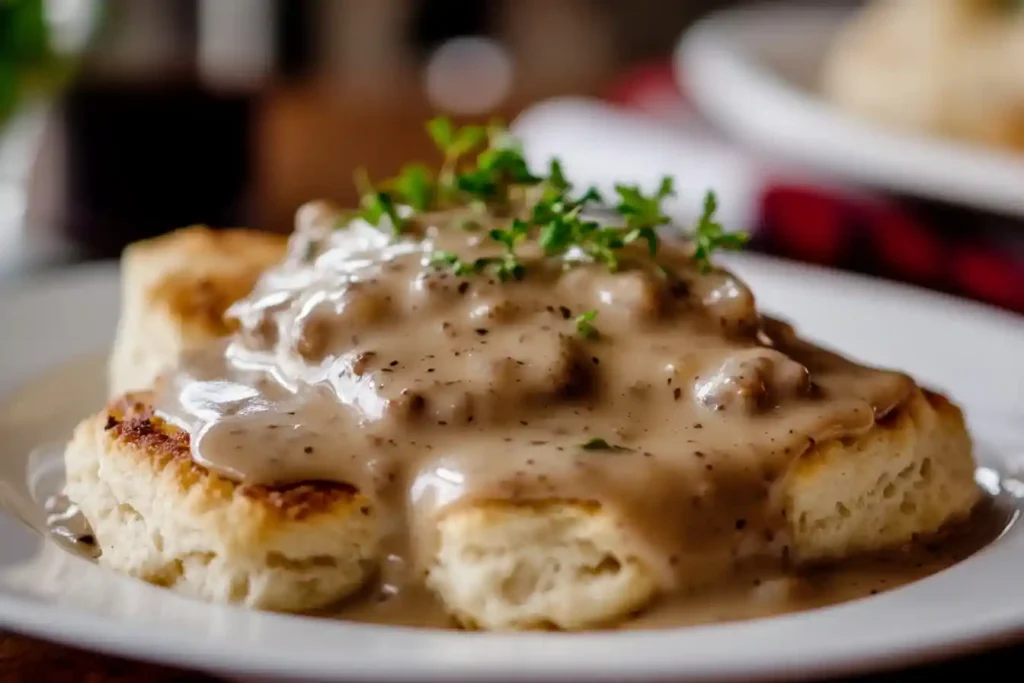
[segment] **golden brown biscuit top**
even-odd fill
[[[227,334],[237,328],[233,321],[224,320],[224,313],[230,304],[249,293],[263,271],[280,260],[285,252],[286,240],[284,236],[255,230],[241,229],[214,230],[203,226],[193,226],[128,247],[125,258],[129,268],[136,267],[141,271],[140,278],[145,283],[144,297],[151,306],[165,308],[174,322],[194,332],[217,336]],[[154,279],[145,278],[147,270],[156,274]]]
[[[192,460],[189,434],[154,414],[149,392],[139,392],[116,398],[108,405],[104,415],[104,431],[118,443],[151,460],[157,468],[177,467],[180,481],[185,485],[203,483],[247,498],[293,519],[301,519],[313,513],[331,510],[340,503],[347,503],[353,500],[356,490],[346,483],[320,481],[302,482],[286,485],[239,484],[218,476]],[[370,514],[365,503],[360,503],[360,514]]]

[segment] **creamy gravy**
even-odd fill
[[[430,625],[444,623],[419,579],[436,549],[435,522],[453,506],[482,501],[590,500],[617,517],[630,550],[659,573],[664,594],[676,596],[640,618],[636,624],[687,623],[784,611],[853,597],[861,588],[811,589],[812,579],[785,576],[789,545],[779,492],[791,465],[818,441],[858,437],[903,403],[916,387],[904,374],[860,366],[798,339],[787,324],[761,316],[746,284],[726,271],[697,272],[687,245],[663,244],[655,261],[640,246],[624,248],[617,273],[570,253],[564,260],[547,259],[529,242],[519,250],[527,277],[505,282],[488,272],[462,277],[429,264],[436,250],[455,252],[465,261],[499,255],[500,246],[486,236],[492,220],[476,214],[467,231],[466,212],[421,215],[412,231],[398,238],[358,221],[336,229],[337,215],[321,204],[304,206],[286,260],[265,274],[252,293],[229,309],[240,330],[222,343],[187,355],[157,384],[156,414],[188,431],[194,461],[242,484],[284,485],[313,479],[348,483],[368,497],[383,523],[381,583],[344,612],[347,618]],[[735,596],[735,610],[716,598],[714,615],[696,607],[718,593]],[[590,310],[596,335],[580,334],[576,317]],[[921,569],[926,574],[953,561],[945,559]]]
[[[859,436],[905,400],[916,387],[904,374],[863,367],[799,340],[785,323],[760,317],[747,285],[726,271],[698,272],[686,245],[663,244],[655,261],[642,248],[626,249],[618,273],[570,254],[565,260],[545,259],[533,243],[521,247],[527,277],[505,282],[488,273],[460,277],[429,264],[436,250],[452,251],[467,261],[502,253],[486,231],[497,223],[478,215],[469,224],[465,212],[421,215],[411,233],[397,238],[359,221],[337,229],[337,215],[320,203],[302,208],[286,261],[266,273],[252,294],[228,310],[241,330],[221,345],[189,354],[161,385],[157,414],[189,431],[195,461],[239,482],[269,484],[322,480],[350,483],[370,498],[386,524],[385,552],[418,577],[433,549],[436,517],[451,505],[487,500],[593,500],[618,517],[634,552],[659,572],[666,591],[700,585],[757,558],[785,558],[789,548],[777,493],[790,465],[817,441]],[[593,309],[596,338],[579,334],[576,317]],[[407,582],[401,570],[386,579],[399,591]]]

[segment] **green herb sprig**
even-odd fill
[[[438,196],[444,200],[453,200],[459,183],[457,174],[458,166],[461,159],[483,143],[487,136],[487,130],[480,126],[467,126],[460,129],[455,128],[448,118],[438,117],[427,122],[427,132],[443,155],[443,162],[438,175]]]
[[[712,269],[710,258],[711,254],[717,249],[737,250],[742,248],[748,241],[748,235],[744,233],[725,233],[723,226],[714,218],[717,210],[717,195],[712,191],[708,191],[705,196],[703,210],[695,228],[693,238],[696,245],[694,257],[701,272],[706,273]]]
[[[662,209],[662,201],[674,193],[671,177],[664,178],[655,194],[647,197],[637,186],[617,185],[615,190],[619,198],[615,211],[624,219],[625,225],[602,225],[595,221],[582,219],[586,206],[591,203],[599,204],[604,200],[595,188],[589,188],[576,200],[569,198],[571,187],[565,180],[560,164],[553,162],[551,169],[552,181],[546,194],[533,208],[533,222],[540,227],[539,241],[547,256],[560,255],[574,247],[579,249],[591,259],[604,264],[612,271],[618,270],[620,264],[618,252],[631,242],[642,240],[647,242],[649,255],[653,258],[656,254],[660,243],[656,228],[670,221]]]
[[[355,176],[355,183],[361,194],[359,217],[375,226],[379,226],[385,215],[389,220],[395,233],[400,235],[404,230],[405,222],[398,213],[397,207],[390,193],[386,191],[379,191],[373,186],[365,169],[357,169]]]
[[[557,159],[551,161],[546,174],[540,175],[532,171],[520,148],[502,125],[455,127],[448,118],[439,117],[428,122],[427,131],[444,158],[436,177],[423,163],[406,166],[399,175],[374,188],[365,172],[357,173],[356,182],[362,196],[358,215],[376,226],[386,216],[398,234],[407,227],[397,204],[418,212],[461,206],[485,208],[499,215],[509,215],[508,227],[491,229],[487,235],[499,253],[466,262],[453,252],[439,251],[428,257],[432,267],[448,269],[461,278],[490,271],[503,281],[524,279],[527,270],[519,255],[520,246],[535,238],[547,258],[582,257],[604,265],[613,273],[621,267],[622,250],[634,242],[645,243],[649,257],[656,260],[660,246],[659,228],[671,223],[663,202],[676,195],[672,178],[664,176],[654,193],[647,194],[636,185],[616,184],[614,214],[619,220],[598,222],[592,218],[589,208],[606,207],[602,196],[593,186],[577,194]],[[716,218],[717,198],[713,192],[706,193],[702,213],[688,237],[694,242],[694,259],[702,273],[711,269],[711,254],[718,249],[740,249],[747,241],[745,234],[726,232]],[[479,229],[479,221],[464,217],[459,220],[465,229]],[[512,211],[514,200],[530,197],[524,210]]]
[[[387,185],[401,201],[417,211],[424,211],[429,210],[435,201],[436,183],[431,171],[424,164],[410,164],[403,168],[400,174]]]
[[[662,207],[663,200],[675,195],[674,180],[666,175],[662,180],[656,193],[651,197],[646,197],[637,186],[617,185],[616,190],[620,198],[616,210],[625,217],[627,231],[624,237],[626,243],[642,240],[647,242],[649,253],[652,258],[656,255],[659,244],[656,228],[670,222],[670,218],[664,214]]]
[[[575,318],[575,324],[577,333],[582,337],[586,339],[597,339],[600,335],[598,329],[592,324],[597,315],[597,310],[590,310],[580,315]]]

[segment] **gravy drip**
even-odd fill
[[[638,556],[660,572],[665,588],[679,590],[720,576],[755,558],[784,558],[787,546],[778,491],[789,466],[816,442],[859,436],[908,398],[916,385],[903,374],[864,367],[797,339],[787,324],[759,316],[752,293],[740,279],[724,270],[698,273],[686,245],[662,244],[655,263],[641,247],[624,249],[619,272],[570,253],[564,260],[544,259],[534,243],[518,251],[528,273],[522,281],[501,281],[489,272],[461,277],[429,265],[434,250],[453,251],[466,261],[502,253],[486,233],[496,220],[457,213],[426,214],[397,239],[358,220],[336,230],[337,216],[321,204],[301,208],[287,259],[262,277],[252,294],[229,309],[240,330],[222,344],[183,356],[179,369],[164,378],[157,400],[158,414],[190,432],[194,461],[222,475],[244,483],[284,484],[317,479],[349,483],[369,497],[385,524],[382,554],[400,569],[384,580],[400,591],[410,568],[419,576],[434,548],[435,521],[448,506],[476,501],[578,500],[595,502],[619,518],[624,537]],[[576,317],[594,309],[595,339],[577,332]]]
[[[1012,524],[1019,509],[1003,500],[988,498],[981,501],[968,520],[948,528],[938,537],[904,547],[800,570],[786,569],[770,561],[752,563],[720,578],[714,585],[682,589],[656,602],[623,622],[614,624],[615,629],[640,630],[682,627],[768,617],[823,607],[882,594],[947,569],[990,544]],[[320,611],[316,615],[368,623],[439,628],[457,628],[440,601],[422,586],[411,586],[395,598],[383,599],[370,595],[337,608]]]

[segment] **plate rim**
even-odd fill
[[[346,680],[407,680],[412,672],[422,680],[474,680],[513,677],[518,680],[569,680],[583,676],[596,680],[659,680],[670,676],[677,680],[729,680],[741,675],[748,680],[771,680],[783,675],[792,680],[888,669],[967,651],[1001,640],[1009,633],[1024,632],[1024,599],[993,616],[974,615],[974,624],[949,624],[922,641],[920,634],[882,652],[822,651],[800,662],[752,660],[720,656],[718,664],[687,670],[687,661],[662,659],[657,666],[627,670],[607,666],[607,661],[559,660],[558,665],[518,660],[514,652],[522,646],[538,647],[541,639],[576,652],[584,642],[593,651],[660,641],[655,647],[671,650],[673,642],[698,631],[716,642],[728,637],[722,634],[793,628],[796,621],[851,608],[864,611],[866,600],[769,620],[773,628],[767,628],[763,620],[694,628],[685,634],[678,631],[569,634],[456,634],[434,632],[395,636],[433,643],[482,643],[491,649],[501,646],[512,652],[503,663],[513,667],[501,673],[491,669],[488,662],[460,656],[434,665],[432,669],[414,672],[401,657],[368,668],[339,671],[320,659],[297,671],[295,661],[272,652],[237,647],[227,652],[220,643],[185,633],[173,626],[160,627],[67,605],[42,603],[13,593],[0,583],[0,622],[8,629],[116,655],[220,673]],[[1024,317],[990,306],[913,286],[755,254],[736,254],[722,260],[735,262],[743,277],[742,262],[779,272],[782,279],[808,275],[851,284],[859,290],[889,291],[920,304],[937,303],[953,307],[953,315],[980,316],[988,325],[1012,325],[1024,332]],[[117,263],[104,262],[71,268],[26,282],[12,298],[10,288],[0,286],[0,321],[9,311],[8,305],[14,298],[44,296],[58,289],[61,296],[74,296],[82,279],[100,278],[113,296],[117,285]],[[289,631],[308,621],[300,617],[254,614],[242,608],[227,607],[224,612],[232,620],[256,621]],[[330,623],[329,630],[342,636],[347,632],[386,628]],[[213,606],[199,605],[198,609],[212,614]],[[884,594],[870,600],[881,601],[890,599]],[[139,590],[165,591],[141,585]]]
[[[318,662],[306,670],[296,670],[295,660],[286,660],[262,650],[221,652],[211,641],[200,638],[184,638],[171,629],[151,636],[142,652],[132,644],[141,638],[130,622],[36,603],[7,595],[0,588],[0,622],[5,630],[105,655],[224,676],[258,676],[260,680],[282,675],[285,681],[337,681],[343,683],[377,681],[382,683],[420,681],[431,683],[514,680],[519,681],[570,682],[584,677],[591,681],[620,683],[625,677],[637,681],[685,683],[689,681],[728,682],[739,676],[754,683],[777,681],[784,675],[787,681],[809,681],[825,677],[886,673],[917,665],[934,664],[987,649],[1020,643],[1024,636],[1024,622],[1019,614],[973,626],[970,638],[954,633],[872,654],[870,662],[857,652],[825,656],[799,664],[782,661],[722,665],[687,671],[685,660],[647,671],[608,669],[603,663],[559,668],[526,667],[511,671],[495,671],[479,663],[457,664],[450,661],[428,671],[418,671],[411,680],[409,667],[392,659],[384,664],[338,672],[331,667],[344,661]],[[499,640],[510,649],[538,636],[563,641],[601,638],[598,648],[622,637],[592,634],[499,634],[460,632],[445,637]],[[706,630],[729,630],[732,624],[697,627]],[[776,621],[787,617],[767,617],[752,622]],[[303,618],[293,615],[274,615],[287,620]],[[666,638],[671,631],[648,633]],[[636,637],[646,635],[643,631],[626,632]],[[53,627],[54,622],[64,624],[59,630]],[[239,612],[245,608],[228,607]]]

